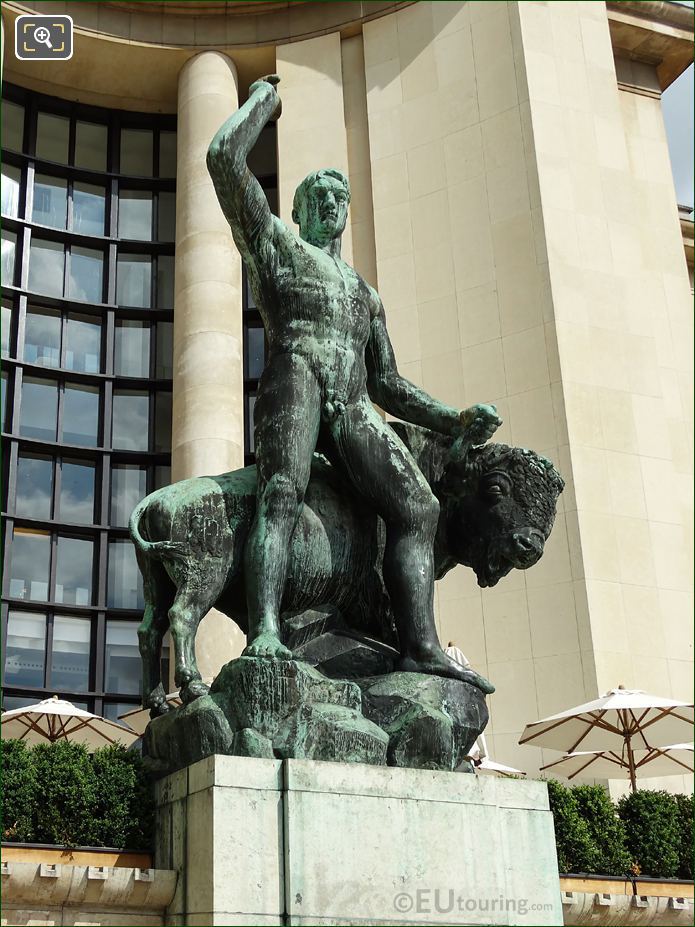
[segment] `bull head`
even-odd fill
[[[455,442],[451,449],[442,484],[444,506],[446,510],[446,544],[449,555],[458,562],[473,567],[480,587],[493,586],[513,569],[528,569],[540,560],[555,517],[557,500],[564,487],[564,481],[549,460],[529,450],[498,444],[489,444],[472,448],[463,454]]]

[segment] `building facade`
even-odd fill
[[[4,3],[3,210],[3,345],[6,382],[6,541],[3,631],[7,636],[4,701],[59,691],[113,715],[138,696],[132,684],[139,599],[124,519],[138,497],[167,480],[233,469],[252,459],[252,401],[263,359],[262,326],[244,282],[241,264],[207,174],[204,157],[210,138],[260,75],[278,72],[284,113],[259,142],[251,163],[277,213],[289,223],[294,188],[310,170],[331,165],[349,174],[353,199],[342,254],[380,292],[401,373],[451,405],[495,402],[504,420],[499,440],[533,448],[553,459],[568,482],[543,560],[534,568],[480,591],[471,572],[458,567],[436,587],[437,618],[441,641],[455,640],[476,668],[495,683],[488,742],[495,759],[533,772],[556,755],[516,744],[525,723],[590,699],[619,684],[679,698],[692,698],[692,298],[686,252],[692,265],[692,221],[678,216],[659,95],[692,61],[692,13],[675,3],[534,2],[136,3],[10,2]],[[12,52],[14,18],[23,12],[70,13],[75,23],[75,52],[70,62],[20,62]],[[213,612],[202,623],[196,647],[209,677],[244,646],[241,634],[229,620]],[[680,790],[687,784],[677,777],[663,783]]]

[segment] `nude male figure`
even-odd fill
[[[252,84],[247,102],[223,124],[211,143],[206,161],[221,205],[246,266],[251,287],[266,328],[269,352],[255,407],[255,447],[258,476],[258,508],[244,554],[250,636],[245,655],[286,659],[292,656],[279,639],[279,613],[286,576],[289,542],[300,512],[320,431],[331,456],[338,457],[357,491],[386,522],[384,576],[398,630],[401,652],[401,669],[467,679],[470,673],[443,652],[436,633],[433,612],[433,542],[438,522],[439,504],[403,443],[373,408],[372,399],[393,416],[441,433],[459,434],[464,414],[436,400],[399,375],[378,294],[340,256],[341,237],[345,227],[350,194],[347,178],[331,169],[309,174],[296,191],[292,218],[299,226],[299,237],[271,213],[264,194],[245,162],[263,127],[280,107],[274,74]],[[501,424],[492,407],[479,407],[489,410],[482,423],[481,443]]]

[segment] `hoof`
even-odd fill
[[[160,684],[150,695],[146,703],[146,707],[150,708],[150,718],[153,719],[168,713],[174,708],[168,702],[162,685]]]
[[[180,696],[184,705],[188,705],[196,699],[209,693],[210,687],[200,679],[195,679],[183,685],[180,691]]]

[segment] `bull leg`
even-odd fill
[[[142,705],[151,710],[151,718],[163,714],[170,708],[166,700],[166,694],[161,677],[161,655],[163,638],[167,628],[167,608],[171,601],[172,595],[168,578],[160,566],[161,576],[156,576],[158,565],[153,564],[138,552],[138,560],[144,581],[145,608],[142,621],[138,629],[138,640],[142,663]]]

